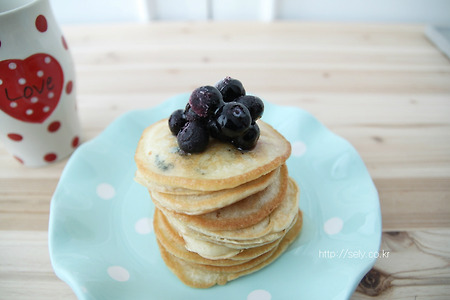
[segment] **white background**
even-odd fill
[[[259,20],[263,21],[280,20],[327,21],[386,23],[415,23],[450,26],[450,0],[307,0],[50,0],[57,19],[62,24],[117,22],[131,22],[205,20]]]

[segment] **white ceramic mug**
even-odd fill
[[[80,126],[77,112],[75,89],[76,83],[72,58],[66,42],[54,17],[48,0],[1,0],[0,5],[0,140],[7,150],[19,161],[27,166],[43,166],[69,156],[80,143]]]

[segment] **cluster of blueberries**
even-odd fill
[[[226,77],[213,86],[201,86],[193,91],[184,110],[180,109],[174,111],[171,115],[168,122],[172,134],[176,136],[179,148],[186,153],[198,153],[203,151],[207,148],[210,137],[233,144],[238,149],[242,151],[253,149],[255,147],[260,135],[260,130],[256,122],[262,116],[264,109],[263,101],[259,98],[255,96],[247,95],[242,83],[238,80],[230,77]]]

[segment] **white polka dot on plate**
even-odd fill
[[[97,194],[101,199],[108,200],[114,197],[115,195],[115,190],[113,186],[107,183],[102,183],[97,186],[96,191]]]
[[[324,231],[329,235],[333,235],[338,233],[342,230],[343,226],[343,221],[341,218],[337,217],[335,217],[328,219],[324,224]]]
[[[129,271],[124,268],[120,266],[109,266],[107,270],[108,275],[113,279],[120,282],[124,282],[129,280],[130,276]]]
[[[135,224],[135,231],[140,234],[148,234],[152,232],[153,230],[152,222],[153,222],[151,218],[140,218]]]
[[[260,289],[261,290],[255,290],[248,294],[250,295],[247,296],[247,300],[270,300],[272,297],[270,293],[268,291]]]
[[[298,157],[299,157],[305,154],[307,149],[306,145],[301,141],[297,141],[292,144],[292,155]]]

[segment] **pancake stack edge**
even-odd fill
[[[182,155],[176,152],[176,142],[162,120],[145,130],[138,145],[135,158],[138,169],[135,180],[147,188],[155,205],[154,221],[153,226],[163,260],[172,272],[187,285],[198,288],[205,288],[218,284],[222,285],[229,281],[254,272],[269,264],[282,254],[300,233],[302,225],[302,214],[298,206],[299,188],[295,181],[290,177],[285,163],[291,152],[290,143],[267,123],[260,121],[261,137],[256,148],[252,151],[242,152],[224,143],[214,143],[204,154]]]

